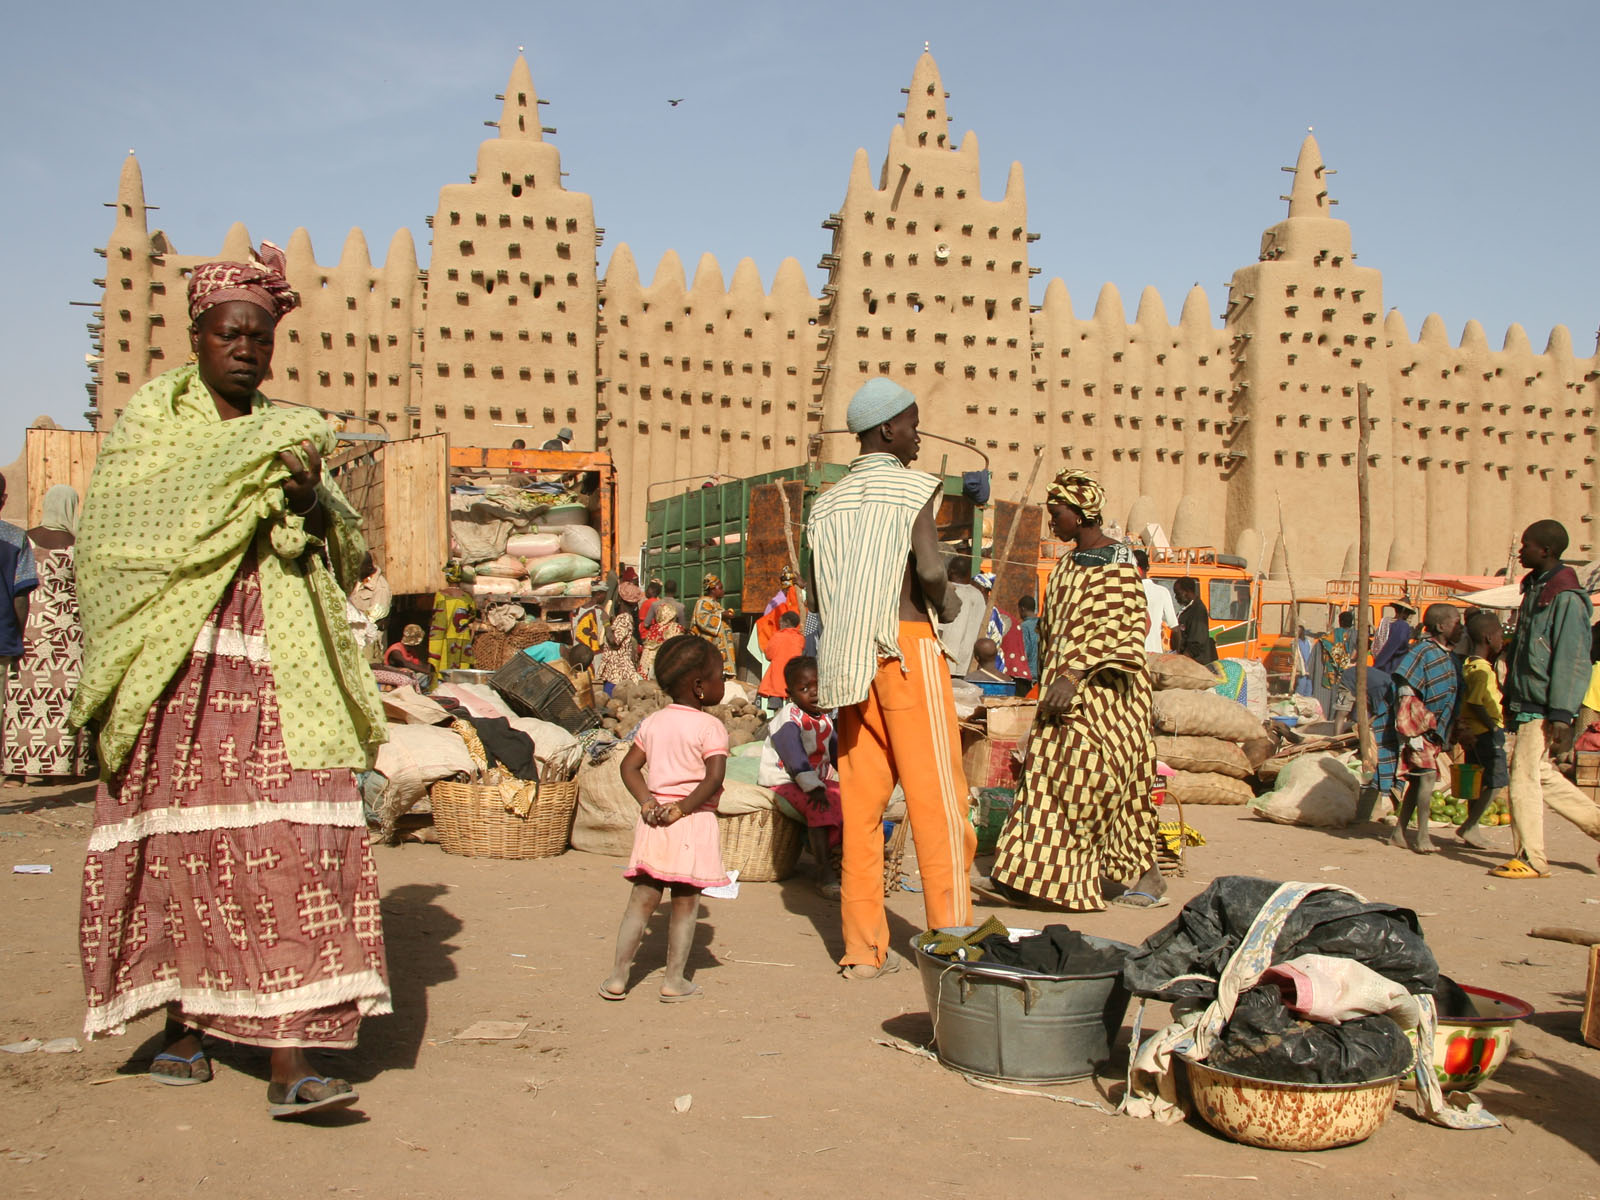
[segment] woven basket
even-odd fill
[[[518,649],[511,645],[504,634],[494,630],[485,630],[472,641],[471,654],[477,669],[493,672],[498,670]]]
[[[718,818],[720,849],[724,868],[729,871],[738,870],[740,882],[776,882],[793,874],[802,848],[804,827],[774,810],[766,809],[735,816]]]
[[[542,783],[527,817],[522,819],[507,811],[497,788],[441,780],[429,790],[440,846],[448,853],[461,856],[506,859],[548,858],[563,853],[567,847],[579,790],[576,781]]]

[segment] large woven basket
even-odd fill
[[[522,819],[507,811],[498,788],[448,781],[436,782],[429,792],[440,846],[449,854],[514,860],[557,856],[567,849],[579,789],[575,781],[542,783],[527,817]]]
[[[736,816],[718,817],[718,826],[721,856],[725,870],[738,872],[740,882],[774,882],[787,878],[795,869],[802,847],[804,827],[773,809],[765,809]]]

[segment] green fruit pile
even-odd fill
[[[1430,807],[1430,819],[1437,823],[1447,823],[1459,826],[1467,819],[1469,803],[1466,799],[1456,797],[1442,791],[1435,791],[1432,797]],[[1501,826],[1510,824],[1510,816],[1507,802],[1503,797],[1493,801],[1479,823],[1484,826]]]

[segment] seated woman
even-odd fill
[[[409,624],[404,627],[400,641],[391,645],[385,655],[385,665],[397,669],[426,675],[429,671],[427,652],[423,645],[424,633],[418,624]]]

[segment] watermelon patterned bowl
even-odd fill
[[[1470,1018],[1448,1018],[1441,1015],[1437,1022],[1434,1053],[1435,1071],[1443,1091],[1470,1090],[1490,1078],[1509,1053],[1513,1025],[1533,1014],[1533,1007],[1520,999],[1493,991],[1462,985],[1462,990],[1469,995],[1478,1015]]]

